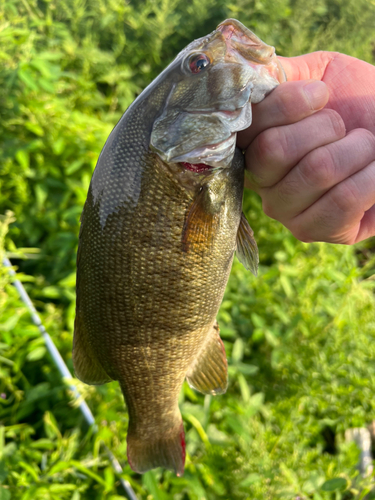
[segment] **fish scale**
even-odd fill
[[[228,113],[237,103],[238,111],[249,104],[248,97],[254,87],[256,100],[279,83],[274,75],[280,70],[273,53],[264,62],[271,76],[267,79],[242,60],[246,48],[241,48],[241,58],[234,64],[236,54],[231,47],[226,22],[212,34],[189,45],[139,97],[126,112],[109,137],[98,160],[82,215],[77,264],[77,298],[73,358],[76,375],[86,383],[100,384],[113,380],[119,380],[129,413],[127,452],[130,466],[140,473],[161,465],[183,474],[185,455],[185,440],[178,398],[184,379],[194,388],[206,394],[224,393],[227,386],[227,362],[216,319],[230,271],[235,250],[246,267],[256,271],[257,251],[252,232],[242,212],[242,198],[244,179],[244,156],[238,149],[233,156],[237,114]],[[208,62],[201,74],[189,74],[190,55],[200,51]],[[231,23],[244,39],[263,43],[236,20]],[[195,159],[198,150],[202,156],[202,162],[208,168],[187,168],[190,157]],[[244,127],[251,116],[250,112],[242,116],[238,126]],[[173,161],[173,151],[184,156],[184,162]],[[216,140],[223,144],[221,161]],[[231,88],[222,89],[226,82]]]

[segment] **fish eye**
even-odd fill
[[[204,68],[210,64],[210,60],[206,54],[202,53],[198,54],[195,54],[190,57],[188,64],[189,64],[189,68],[192,73],[197,73],[201,72]]]

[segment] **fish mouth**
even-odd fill
[[[228,131],[229,136],[225,138],[221,141],[216,143],[199,146],[184,154],[174,157],[169,161],[181,163],[189,170],[196,172],[201,172],[215,168],[225,168],[230,165],[234,154],[236,142],[236,136],[238,131],[248,128],[251,124],[252,118],[251,104],[249,100],[244,106],[233,111],[217,111],[210,114],[216,117],[224,123]],[[186,167],[186,165],[193,165],[193,167]],[[202,165],[206,166],[204,169]]]
[[[236,142],[236,132],[232,132],[228,138],[218,143],[198,147],[187,153],[177,157],[172,158],[171,161],[175,163],[180,163],[186,168],[191,171],[200,173],[206,171],[211,171],[218,168],[225,168],[230,165],[234,154]]]

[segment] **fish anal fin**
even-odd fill
[[[199,355],[190,368],[187,374],[186,379],[190,386],[203,394],[222,394],[226,392],[227,386],[227,360],[224,346],[219,334],[219,328],[217,323],[215,323],[209,335],[207,342],[203,347]]]
[[[144,473],[151,469],[158,467],[162,467],[174,471],[177,476],[182,476],[184,472],[185,456],[185,435],[182,421],[180,420],[179,424],[165,432],[161,432],[159,439],[150,439],[138,437],[136,433],[132,431],[130,424],[127,439],[127,455],[129,464],[133,471],[140,473]]]
[[[236,251],[238,260],[242,263],[244,267],[252,272],[256,276],[257,274],[259,259],[258,247],[254,238],[254,234],[246,218],[242,212],[241,216],[240,223],[237,234],[237,249]]]
[[[187,253],[193,251],[202,251],[211,245],[215,234],[217,233],[220,222],[219,213],[210,210],[207,201],[208,196],[207,189],[203,188],[201,192],[192,203],[186,215],[182,235],[182,250]]]
[[[73,362],[75,375],[81,381],[91,385],[101,385],[111,381],[112,380],[107,374],[98,362],[90,344],[87,339],[87,335],[82,322],[78,313],[77,312],[74,330],[73,353]]]

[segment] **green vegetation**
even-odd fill
[[[117,383],[96,388],[78,384],[94,413],[99,428],[96,436],[87,429],[78,410],[72,407],[68,393],[4,268],[0,268],[0,500],[19,499],[119,500],[124,494],[99,442],[104,441],[124,465],[124,475],[142,500],[290,499],[337,500],[375,498],[371,490],[372,478],[362,478],[356,468],[360,451],[344,440],[345,428],[368,425],[375,417],[375,341],[374,260],[365,244],[357,248],[297,242],[284,227],[263,215],[258,197],[249,191],[245,196],[245,209],[260,246],[260,273],[256,280],[236,261],[219,316],[230,367],[229,391],[223,397],[204,397],[184,385],[180,400],[187,436],[187,465],[182,479],[160,469],[141,476],[133,473],[126,461],[127,414]],[[375,3],[367,0],[230,0],[139,0],[135,2],[108,0],[3,0],[0,4],[0,209],[0,254],[8,251],[46,326],[70,368],[74,312],[75,256],[80,215],[92,172],[107,135],[133,99],[188,42],[213,30],[222,19],[236,17],[285,56],[320,49],[339,50],[373,63]]]

